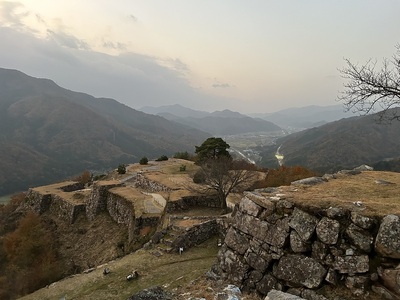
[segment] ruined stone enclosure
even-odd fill
[[[129,243],[139,240],[144,241],[149,238],[156,230],[160,230],[174,226],[175,219],[172,215],[176,213],[188,212],[198,207],[217,209],[220,205],[216,199],[194,194],[185,187],[191,182],[189,173],[194,167],[192,162],[177,160],[171,160],[166,162],[152,162],[144,166],[137,164],[128,166],[126,175],[119,175],[114,172],[110,173],[105,180],[94,182],[91,186],[86,188],[78,182],[68,181],[41,187],[32,188],[28,191],[26,205],[39,214],[47,212],[56,217],[72,224],[81,216],[93,222],[97,215],[104,213],[109,214],[112,220],[127,227],[128,235],[127,239]],[[201,238],[196,239],[201,242],[209,235],[215,235],[215,226],[206,227],[193,224],[189,227],[201,228]],[[179,167],[186,163],[188,172],[181,172]],[[185,245],[193,245],[187,241]]]
[[[244,290],[257,292],[265,296],[272,289],[287,291],[307,299],[400,299],[400,173],[366,171],[361,173],[353,172],[341,172],[336,174],[292,184],[288,187],[258,190],[246,193],[231,218],[231,225],[228,230],[214,270],[226,280],[239,286]]]

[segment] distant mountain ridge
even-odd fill
[[[304,107],[290,108],[282,110],[272,113],[258,113],[248,114],[251,116],[261,118],[272,122],[278,125],[286,128],[289,127],[303,129],[315,127],[344,118],[348,118],[356,115],[351,112],[344,111],[343,105],[339,104],[338,105],[324,106],[319,106],[313,105]]]
[[[34,78],[18,71],[0,68],[0,195],[19,190],[25,190],[28,186],[44,184],[76,174],[85,170],[105,169],[116,166],[120,163],[136,162],[142,157],[155,158],[163,154],[170,155],[178,151],[193,151],[195,145],[199,145],[210,134],[175,123],[158,116],[151,115],[135,110],[112,99],[96,98],[86,94],[71,91],[60,87],[50,80]]]
[[[354,117],[344,119],[329,123],[324,125],[288,135],[277,140],[275,146],[267,147],[262,151],[262,165],[273,168],[278,166],[275,156],[276,150],[280,146],[279,152],[284,155],[284,164],[290,166],[300,165],[322,173],[327,172],[334,172],[343,169],[350,169],[358,166],[362,164],[374,165],[381,161],[400,157],[400,122],[393,121],[391,124],[382,124],[378,123],[379,116],[376,114],[373,115]]]
[[[216,111],[211,113],[189,109],[179,105],[170,105],[172,106],[152,107],[145,107],[141,108],[142,111],[158,115],[175,122],[217,135],[231,135],[256,132],[266,132],[281,131],[281,128],[273,123],[259,118],[253,118],[227,109],[222,111]]]

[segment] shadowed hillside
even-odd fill
[[[393,122],[390,124],[378,123],[378,115],[369,115],[371,116],[356,117],[339,120],[322,126],[306,130],[278,139],[275,145],[271,147],[265,148],[262,154],[263,160],[263,165],[271,167],[277,167],[277,161],[274,155],[278,147],[281,146],[280,153],[284,155],[284,164],[288,166],[300,165],[321,172],[332,172],[343,169],[349,168],[353,168],[361,164],[366,164],[373,165],[378,162],[383,160],[392,159],[400,156],[400,122]]]
[[[0,69],[0,195],[20,190],[25,190],[28,186],[44,184],[79,173],[83,169],[96,170],[114,167],[120,163],[135,162],[144,156],[151,158],[164,154],[168,155],[183,150],[192,150],[196,144],[208,137],[206,133],[177,124],[160,117],[146,114],[128,107],[112,99],[96,98],[92,96],[63,89],[50,80],[33,78],[15,70]]]

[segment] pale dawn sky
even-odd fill
[[[148,0],[144,1],[126,0],[26,0],[22,1],[0,1],[0,67],[17,69],[32,76],[52,79],[62,87],[91,94],[97,97],[110,97],[137,109],[143,106],[158,106],[178,103],[191,108],[211,111],[225,108],[246,113],[255,112],[271,112],[285,108],[312,105],[335,105],[338,91],[342,89],[342,81],[338,69],[344,66],[343,58],[348,58],[355,62],[363,63],[370,58],[380,60],[384,57],[391,57],[400,41],[400,0],[309,1],[227,0],[204,0],[200,1],[180,0]]]

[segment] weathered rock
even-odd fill
[[[305,299],[298,296],[293,295],[276,290],[271,290],[268,294],[264,300],[300,300]]]
[[[312,290],[306,289],[302,291],[301,296],[302,297],[305,299],[310,300],[328,300],[327,298],[322,295],[319,294]]]
[[[324,217],[318,222],[316,229],[317,237],[324,243],[329,245],[336,244],[338,239],[340,227],[339,221]]]
[[[399,259],[400,257],[400,217],[396,215],[388,215],[383,218],[380,226],[377,236],[376,235],[375,248],[376,252],[384,257]]]
[[[325,279],[327,282],[333,285],[337,285],[338,281],[338,275],[335,270],[334,270],[330,268],[328,271],[326,276]]]
[[[312,245],[312,258],[322,262],[324,260],[328,253],[328,249],[327,245],[317,240]]]
[[[322,177],[310,177],[308,178],[302,179],[295,181],[291,182],[291,185],[313,185],[321,183],[328,181]]]
[[[301,255],[288,255],[281,258],[276,267],[273,271],[274,276],[296,286],[300,285],[304,286],[308,288],[317,288],[321,283],[325,277],[326,271],[324,267],[314,259]]]
[[[303,241],[300,237],[296,231],[292,230],[290,233],[290,246],[293,252],[298,253],[311,251],[311,244]]]
[[[230,227],[226,235],[225,240],[225,244],[231,249],[243,255],[245,253],[249,246],[249,241],[247,237],[243,234],[238,233],[233,227]]]
[[[277,289],[278,284],[278,280],[273,276],[270,274],[268,273],[264,275],[264,276],[256,285],[256,287],[257,291],[264,295],[265,295],[270,291],[273,289]]]
[[[388,269],[378,268],[378,274],[382,281],[383,285],[387,288],[392,292],[400,296],[400,269]]]
[[[349,226],[346,230],[346,233],[352,243],[353,244],[359,249],[365,252],[369,253],[371,250],[373,242],[373,238],[368,231],[364,230],[361,228],[352,223]]]
[[[171,295],[160,287],[158,285],[157,287],[153,287],[143,290],[140,292],[131,296],[128,300],[171,300],[173,299]]]
[[[392,300],[396,300],[400,299],[399,297],[389,291],[389,290],[382,286],[377,285],[373,285],[371,288],[372,291],[379,296],[380,296],[380,299]]]
[[[258,205],[251,200],[246,196],[241,199],[239,206],[239,210],[242,212],[255,217],[258,217],[262,210],[263,210],[261,206]]]
[[[348,212],[346,209],[339,207],[331,207],[327,209],[326,212],[328,218],[336,219],[337,218],[342,218],[346,216]]]
[[[361,255],[357,256],[339,256],[335,257],[335,261],[332,267],[340,273],[346,273],[351,274],[364,273],[368,271],[369,269],[369,259],[368,255]]]
[[[309,214],[297,208],[295,208],[293,212],[292,217],[289,223],[289,226],[295,230],[303,241],[308,241],[311,237],[313,234],[315,229],[318,222],[318,220],[316,217]]]
[[[238,285],[242,283],[243,279],[249,268],[249,266],[244,262],[242,258],[238,256],[232,251],[228,249],[226,250],[221,249],[222,253],[220,257],[221,264],[221,268],[224,272],[225,276],[235,284],[239,284]]]
[[[283,247],[289,235],[289,225],[288,218],[283,218],[285,219],[280,219],[276,222],[275,226],[270,226],[265,235],[264,241],[269,244],[276,247],[281,248]]]
[[[358,214],[360,213],[355,212],[351,212],[351,221],[360,228],[368,230],[369,229],[375,224],[375,220],[371,218]]]
[[[364,294],[368,288],[370,280],[368,276],[348,276],[346,279],[345,283],[346,287],[350,289],[352,293],[356,295],[356,296],[360,296]]]
[[[237,286],[233,285],[228,285],[228,286],[224,288],[222,292],[218,292],[214,297],[215,300],[240,300],[241,298],[241,291]]]
[[[257,254],[253,252],[249,249],[246,253],[244,257],[246,262],[248,263],[248,265],[255,269],[260,271],[263,272],[267,269],[269,265],[272,260],[272,256],[265,251],[261,249],[259,250]]]
[[[233,226],[244,233],[249,234],[250,234],[260,240],[264,240],[266,234],[269,230],[271,226],[271,225],[266,222],[252,216],[238,212],[235,217],[234,223]]]

